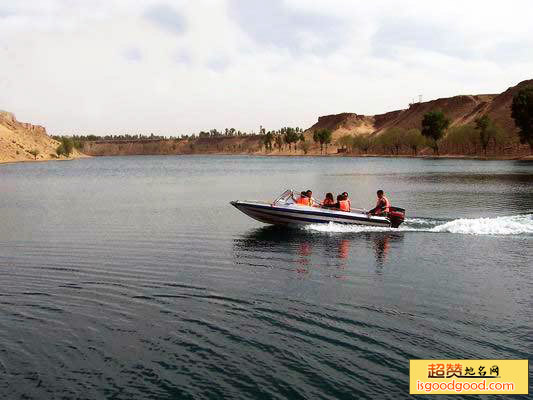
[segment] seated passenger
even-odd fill
[[[327,193],[325,198],[323,202],[322,201],[322,206],[327,208],[331,207],[335,205],[335,202],[332,193]]]
[[[343,199],[343,197],[340,193],[338,196],[337,194],[337,202],[332,205],[327,208],[340,209],[340,203]]]
[[[342,194],[348,202],[348,204],[351,210],[351,202],[350,200],[347,192],[346,192],[342,193]]]
[[[309,206],[310,204],[310,198],[308,197],[306,192],[302,191],[299,198],[297,199],[296,200],[296,204],[300,205]]]
[[[375,215],[386,215],[389,213],[390,209],[390,203],[386,196],[384,194],[383,190],[378,190],[377,193],[377,200],[376,207],[369,211],[368,214]]]
[[[339,202],[339,209],[342,211],[350,212],[351,210],[350,203],[347,196],[347,192],[345,197],[344,193],[342,196],[341,194],[341,199]]]
[[[317,206],[315,205],[319,203],[315,201],[312,196],[312,192],[311,190],[307,190],[305,193],[309,200],[309,206]]]

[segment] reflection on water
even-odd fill
[[[234,239],[234,253],[235,262],[251,266],[265,266],[286,269],[287,265],[295,267],[297,272],[308,272],[310,267],[314,265],[324,265],[344,268],[352,263],[358,262],[363,256],[360,250],[364,248],[371,248],[375,261],[376,266],[382,267],[387,260],[393,242],[402,242],[404,232],[368,232],[333,234],[327,234],[314,232],[303,229],[272,226],[263,226]],[[281,257],[291,254],[291,258]]]

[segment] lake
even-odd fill
[[[272,399],[409,399],[409,359],[496,359],[533,358],[533,166],[532,162],[426,159],[297,157],[199,156],[140,156],[136,157],[107,157],[58,162],[0,165],[0,397],[8,399],[84,398],[91,399]],[[297,229],[269,227],[247,217],[229,204],[229,200],[272,200],[287,188],[310,189],[321,199],[325,192],[349,192],[353,206],[374,207],[376,189],[383,188],[393,204],[407,209],[407,221],[398,229],[320,225]]]

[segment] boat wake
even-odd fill
[[[523,215],[506,216],[487,218],[464,218],[447,221],[422,218],[407,218],[404,223],[398,229],[390,228],[356,225],[345,225],[332,223],[326,224],[315,224],[306,226],[305,229],[312,231],[337,233],[350,232],[354,233],[361,232],[399,232],[404,231],[446,233],[477,235],[533,235],[533,214],[521,214]]]

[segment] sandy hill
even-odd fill
[[[54,155],[59,143],[48,136],[45,127],[28,123],[19,122],[11,112],[0,111],[0,162],[28,161],[29,160],[46,160],[54,158]],[[37,158],[29,152],[38,151]]]
[[[426,112],[438,109],[444,112],[452,121],[451,126],[472,123],[477,117],[487,114],[511,135],[516,134],[517,129],[511,117],[510,107],[512,102],[513,95],[520,89],[527,86],[533,86],[533,80],[526,80],[500,94],[468,95],[461,95],[448,98],[443,98],[425,102],[411,104],[409,108],[371,116],[360,115],[352,113],[344,113],[319,117],[318,122],[307,130],[307,135],[311,136],[314,131],[320,129],[329,129],[333,131],[333,138],[335,139],[346,134],[355,135],[372,133],[377,135],[389,128],[397,127],[407,129],[416,127],[420,129],[423,116]]]

